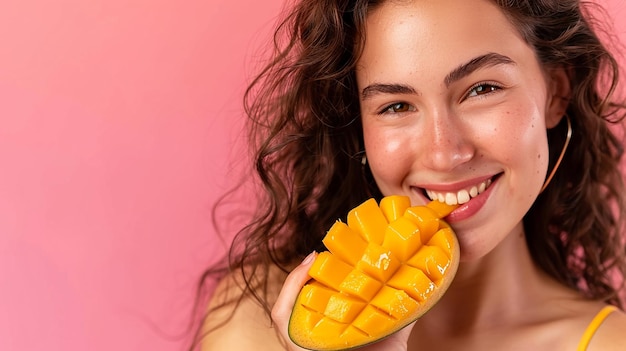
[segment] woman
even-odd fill
[[[409,196],[414,206],[436,198],[461,205],[446,218],[458,235],[462,261],[452,284],[440,302],[417,322],[381,342],[368,346],[366,350],[623,350],[626,344],[626,314],[605,306],[623,307],[619,294],[626,272],[624,240],[624,187],[618,164],[624,146],[609,126],[623,119],[623,105],[612,103],[618,75],[615,60],[598,40],[590,14],[576,1],[434,0],[396,1],[301,0],[278,32],[288,35],[284,46],[249,89],[252,140],[258,143],[256,166],[268,196],[256,220],[243,230],[235,242],[228,273],[218,287],[210,305],[204,331],[203,350],[301,350],[290,342],[285,330],[296,295],[305,281],[314,253],[298,264],[310,252],[323,250],[321,239],[332,223],[367,198],[398,194]]]

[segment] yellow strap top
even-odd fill
[[[608,305],[601,309],[588,326],[583,335],[580,341],[578,346],[577,351],[583,351],[587,350],[587,348],[593,336],[597,330],[603,322],[613,311],[618,309],[612,305]]]

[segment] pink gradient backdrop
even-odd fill
[[[56,2],[25,0],[3,2],[0,18],[0,350],[97,351],[180,350],[184,344],[178,337],[186,328],[197,276],[222,250],[210,224],[210,206],[233,179],[230,169],[231,161],[240,158],[238,146],[242,92],[264,39],[283,1],[221,0],[175,2],[158,0],[61,0]],[[626,7],[621,0],[608,1],[614,18],[626,16]],[[626,22],[617,23],[621,37],[626,36]]]

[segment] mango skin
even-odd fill
[[[441,219],[457,207],[433,202],[425,206],[411,206],[408,197],[394,195],[383,198],[379,206],[371,198],[348,213],[348,226],[339,220],[331,227],[323,241],[329,250],[318,255],[309,272],[312,279],[303,287],[295,302],[288,328],[290,338],[297,345],[305,349],[325,351],[354,349],[378,341],[398,331],[422,316],[438,302],[450,285],[457,271],[459,262],[459,244],[451,227]]]

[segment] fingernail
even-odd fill
[[[317,252],[313,251],[302,261],[301,265],[306,265],[310,263],[315,257]]]

